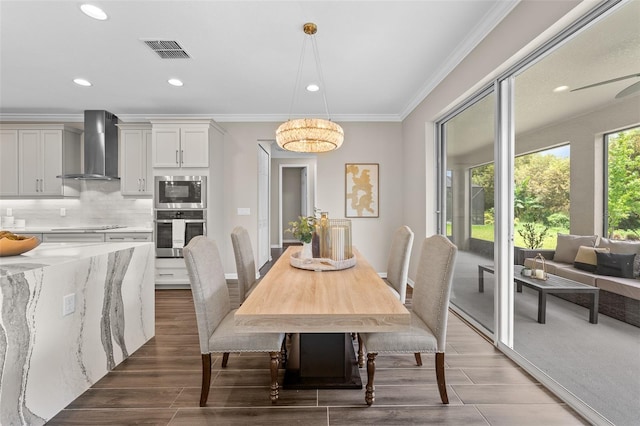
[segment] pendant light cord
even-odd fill
[[[305,37],[303,42],[298,68],[292,96],[290,108],[288,116],[288,120],[291,120],[294,105],[297,99],[297,95],[299,87],[301,80],[301,73],[303,65],[306,48],[307,41],[307,37]]]
[[[329,121],[331,121],[331,117],[329,113],[328,102],[327,104],[326,87],[323,75],[315,36],[311,36],[312,44],[316,65],[316,70],[319,77],[323,99],[326,113]]]

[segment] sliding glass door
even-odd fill
[[[637,128],[640,121],[640,45],[640,1],[605,2],[499,78],[491,85],[438,121],[441,155],[440,221],[444,232],[460,248],[451,300],[452,308],[493,338],[496,345],[593,423],[636,424],[640,416],[640,324],[637,320],[640,302],[622,287],[599,285],[593,273],[574,269],[577,246],[556,256],[555,250],[563,236],[595,236],[594,243],[607,236],[609,247],[615,247],[615,238],[623,239],[626,251],[637,233],[637,200],[628,200],[637,194]],[[526,287],[517,292],[513,280],[525,261],[538,253],[545,254],[548,271],[598,289],[600,296],[597,324],[589,316],[590,299],[583,294],[550,294],[546,300],[546,321],[540,321],[539,292]],[[552,268],[567,268],[564,275]]]

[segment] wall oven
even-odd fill
[[[178,258],[183,257],[182,248],[189,243],[192,238],[199,235],[206,235],[206,210],[199,209],[185,210],[171,209],[173,210],[155,210],[155,228],[156,258]]]
[[[181,210],[190,209],[206,209],[206,176],[155,176],[154,183],[155,190],[154,194],[155,202],[155,209],[177,209]]]

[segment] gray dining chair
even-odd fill
[[[227,360],[229,352],[268,352],[270,356],[270,370],[271,374],[270,397],[273,404],[279,397],[278,370],[284,334],[270,333],[236,333],[234,327],[234,317],[235,309],[231,309],[228,289],[220,256],[216,243],[204,236],[196,236],[182,249],[189,277],[194,302],[202,360],[202,382],[200,406],[205,406],[208,398],[211,379],[211,353],[225,353]],[[226,360],[222,366],[226,367]]]
[[[448,404],[445,376],[444,360],[449,303],[454,265],[457,254],[457,247],[444,236],[435,235],[425,239],[422,244],[416,279],[413,292],[410,328],[406,331],[382,333],[359,333],[367,351],[367,371],[368,381],[366,386],[365,401],[370,406],[375,399],[374,387],[375,359],[378,353],[415,353],[417,365],[422,365],[419,353],[435,353],[435,365],[437,382],[442,404]]]
[[[414,237],[413,231],[407,226],[403,225],[395,231],[392,239],[387,266],[387,276],[385,280],[391,292],[404,304],[406,300],[406,296],[409,264]],[[359,367],[364,367],[364,355],[362,339],[358,336],[358,361]]]
[[[256,266],[251,241],[247,230],[241,226],[237,226],[232,230],[231,237],[232,243],[238,279],[239,304],[242,304],[248,295],[254,288],[258,281],[256,277]]]

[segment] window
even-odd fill
[[[609,238],[624,240],[640,240],[640,126],[623,131],[605,135],[606,179],[607,184],[605,189],[606,193],[605,230]]]

